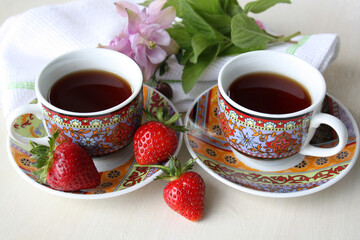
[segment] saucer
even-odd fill
[[[185,143],[192,157],[197,158],[197,163],[207,172],[218,180],[236,189],[249,193],[262,196],[273,197],[294,197],[306,195],[320,191],[334,184],[346,175],[354,165],[359,155],[359,131],[355,121],[351,114],[341,103],[331,96],[327,95],[324,102],[322,111],[337,117],[346,125],[349,135],[346,147],[336,155],[328,157],[304,156],[300,163],[296,163],[283,170],[272,171],[266,170],[260,170],[245,164],[245,159],[235,156],[230,146],[226,141],[223,135],[217,119],[218,87],[214,86],[203,93],[196,99],[188,111],[185,118],[185,126],[190,130],[185,133]],[[312,140],[312,144],[321,147],[329,147],[337,144],[336,133],[335,137],[332,129],[324,125],[319,127]],[[277,160],[272,160],[275,165]],[[257,161],[253,159],[252,162]]]
[[[94,163],[101,175],[101,182],[99,186],[95,188],[73,192],[66,192],[55,190],[48,185],[39,183],[36,176],[31,173],[37,169],[31,165],[36,161],[31,158],[30,149],[30,145],[24,145],[16,142],[8,136],[7,147],[10,161],[17,172],[29,182],[34,185],[47,192],[55,194],[60,196],[72,198],[87,199],[99,199],[112,197],[122,195],[138,189],[153,181],[155,177],[162,173],[158,168],[138,167],[134,167],[135,161],[131,144],[119,151],[105,156],[94,158]],[[41,121],[31,114],[26,114],[17,119],[13,126],[20,135],[28,137],[41,137],[46,136],[46,132]],[[144,103],[145,107],[152,113],[156,112],[157,108],[161,107],[165,105],[169,108],[171,114],[178,112],[172,103],[163,95],[154,89],[146,86],[143,87]],[[175,157],[180,150],[183,136],[183,133],[178,133],[178,145],[174,155]],[[181,119],[179,119],[176,125],[182,125]]]

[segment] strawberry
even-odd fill
[[[164,189],[163,193],[163,197],[168,206],[172,209],[186,218],[192,221],[197,221],[201,219],[203,215],[204,207],[205,188],[205,184],[201,176],[197,173],[193,171],[186,172],[191,169],[196,159],[190,159],[182,169],[181,164],[178,160],[175,160],[172,156],[170,159],[169,167],[161,165],[146,165],[149,167],[156,167],[161,169],[165,174],[164,176],[160,176],[155,179],[162,179],[170,181]],[[142,166],[141,164],[136,166]]]
[[[53,189],[64,191],[75,191],[97,187],[100,183],[100,175],[95,166],[90,154],[81,147],[75,144],[76,143],[66,142],[61,144],[55,148],[55,143],[56,139],[59,135],[59,131],[56,131],[49,139],[49,146],[41,145],[34,142],[29,142],[32,147],[31,152],[34,158],[38,160],[34,166],[39,170],[32,172],[37,176],[40,183],[44,183],[47,182]]]
[[[134,135],[133,142],[133,148],[136,162],[142,165],[155,164],[167,160],[169,156],[173,154],[177,148],[178,142],[176,131],[186,131],[185,126],[179,126],[175,125],[176,121],[178,120],[181,115],[177,113],[170,118],[168,109],[166,108],[163,110],[159,108],[156,114],[157,118],[152,115],[145,109],[144,110],[146,117],[149,121],[139,127],[136,131]]]

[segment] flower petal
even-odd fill
[[[150,15],[159,13],[167,1],[168,0],[156,0],[152,2],[151,2],[148,8],[148,14]]]
[[[149,38],[149,40],[155,42],[157,46],[158,45],[163,45],[165,46],[170,44],[171,40],[170,36],[167,31],[163,30],[153,31]]]
[[[117,36],[111,41],[110,42],[110,48],[111,46],[114,50],[118,51],[122,51],[120,50],[127,44],[129,40],[124,38],[120,38]]]
[[[139,32],[139,26],[141,22],[141,19],[139,15],[135,12],[129,9],[126,9],[128,17],[128,33],[130,34],[134,34]]]
[[[138,33],[134,34],[129,36],[129,41],[130,39],[132,49],[136,49],[138,45],[142,45],[146,47],[147,46],[147,42],[146,39],[145,39]]]
[[[135,54],[134,56],[134,60],[138,63],[139,66],[144,67],[148,64],[148,60],[146,56],[146,46],[142,44],[134,44],[135,41],[136,43],[136,39],[133,43],[132,41],[132,48]]]
[[[145,68],[141,71],[143,71],[143,76],[145,81],[149,79],[153,76],[154,73],[157,68],[157,65],[155,65],[150,62],[149,63],[146,68]]]
[[[146,51],[147,57],[149,58],[150,62],[154,64],[158,64],[165,60],[165,59],[167,56],[167,52],[158,46],[157,46],[153,49],[151,49],[147,48]]]
[[[156,69],[157,66],[152,63],[149,60],[146,55],[146,50],[147,50],[146,46],[142,45],[138,45],[135,50],[135,54],[133,59],[134,59],[141,69],[143,74],[144,80],[148,80],[154,73]]]
[[[117,12],[122,16],[125,17],[128,15],[126,9],[130,9],[131,10],[137,14],[141,13],[140,12],[139,9],[137,5],[133,3],[125,1],[119,1],[114,3],[116,7]]]
[[[150,36],[153,32],[158,30],[162,28],[160,26],[159,24],[140,24],[139,29],[139,31],[144,37],[149,38]]]
[[[176,11],[174,7],[170,6],[160,11],[159,13],[150,15],[149,16],[146,20],[146,23],[148,24],[157,23],[155,24],[160,24],[161,28],[166,28],[170,27],[174,20],[176,16]]]

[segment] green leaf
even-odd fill
[[[176,11],[176,15],[177,17],[181,17],[180,7],[180,3],[179,1],[181,0],[167,0],[167,1],[164,6],[163,9],[169,6],[173,6],[174,7]],[[147,7],[155,0],[146,0],[143,2],[138,4],[145,7]]]
[[[176,170],[174,162],[174,158],[172,157],[170,158],[169,167],[169,172],[171,176],[175,176],[177,171]]]
[[[183,70],[182,77],[182,84],[184,92],[187,93],[191,91],[191,90],[194,86],[203,72],[208,66],[217,56],[222,49],[223,48],[222,44],[217,45],[219,46],[214,46],[207,49],[204,53],[200,55],[196,64],[189,62],[185,65]]]
[[[211,40],[206,36],[200,33],[194,35],[191,42],[194,53],[192,57],[190,58],[190,62],[196,64],[199,56],[204,50],[213,45],[218,44],[218,42],[213,40]]]
[[[289,0],[256,0],[258,1],[249,2],[245,5],[244,12],[246,13],[250,12],[255,13],[260,13],[275,5],[279,3],[291,3],[291,1]]]
[[[167,0],[167,1],[164,6],[164,8],[168,7],[169,6],[173,6],[175,8],[176,12],[176,16],[180,18],[182,17],[181,9],[180,5],[180,1],[182,0]]]
[[[238,3],[237,0],[219,0],[221,7],[226,14],[231,17],[235,16],[235,15],[243,12],[243,10]]]
[[[193,55],[194,54],[193,51],[192,47],[191,47],[187,49],[180,49],[180,51],[175,55],[177,60],[179,64],[184,65],[186,64]]]
[[[223,56],[221,57],[227,56],[231,56],[241,54],[247,51],[248,50],[245,50],[236,46],[232,45],[226,48],[218,54],[220,55],[218,56]]]
[[[146,109],[144,107],[143,111],[145,115],[146,120],[149,121],[158,121],[157,118]]]
[[[185,164],[181,171],[181,172],[185,173],[183,172],[187,172],[187,171],[192,169],[196,160],[195,158],[191,158],[193,159],[189,159]]]
[[[219,14],[202,12],[198,14],[216,30],[220,33],[230,37],[230,33],[231,29],[230,24],[231,26],[231,17],[225,14]]]
[[[147,0],[141,3],[138,4],[145,7],[147,7],[151,4],[150,3],[154,1],[155,0]]]
[[[186,1],[197,13],[204,12],[215,14],[223,13],[222,12],[221,6],[219,0],[186,0]]]
[[[240,48],[247,50],[254,50],[265,49],[266,45],[272,38],[265,33],[258,25],[253,18],[248,17],[245,13],[240,13],[233,17],[231,25],[231,39],[234,45]]]
[[[173,27],[171,28],[166,29],[172,39],[174,39],[178,44],[180,48],[187,48],[191,47],[191,38],[189,34],[183,26],[177,25],[173,25]]]
[[[187,30],[187,31],[191,36],[196,34],[199,33],[206,35],[209,39],[215,40],[219,39],[223,39],[224,37],[223,35],[219,33],[209,24],[197,13],[194,10],[185,0],[181,0],[180,3],[183,20],[182,22]]]
[[[48,172],[41,168],[41,169],[34,171],[33,172],[34,175],[38,177],[38,182],[43,183],[47,182],[46,181],[46,179]]]

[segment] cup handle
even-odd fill
[[[16,132],[14,126],[13,128],[13,123],[14,123],[16,119],[22,115],[32,113],[30,114],[34,114],[37,118],[42,119],[43,119],[42,114],[42,107],[38,104],[29,104],[20,107],[14,110],[7,118],[7,128],[10,136],[16,141],[23,144],[27,144],[31,141],[35,142],[39,144],[48,145],[48,137],[34,138],[30,138],[22,136],[17,133]]]
[[[300,152],[301,154],[306,155],[324,157],[326,157],[334,155],[338,153],[346,146],[348,139],[348,133],[346,127],[343,122],[339,119],[331,115],[323,113],[317,113],[317,114],[313,116],[310,125],[310,129],[313,128],[318,128],[321,124],[325,124],[333,128],[337,134],[338,136],[339,141],[337,145],[331,148],[326,148],[316,147],[309,144],[306,145]]]

